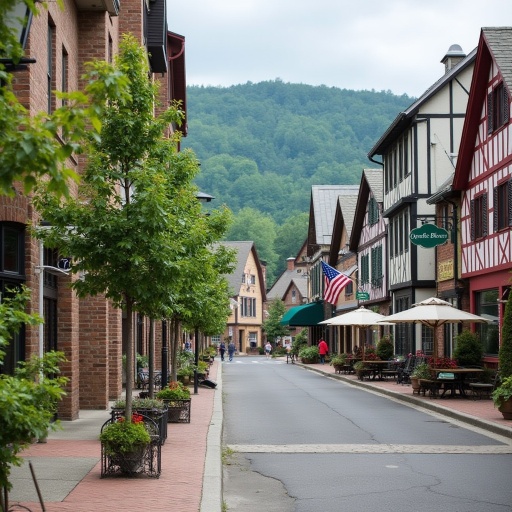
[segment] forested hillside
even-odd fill
[[[284,268],[286,258],[295,255],[306,236],[311,186],[330,184],[358,184],[362,168],[374,167],[366,155],[397,115],[414,101],[412,97],[394,95],[389,92],[343,90],[331,87],[284,83],[280,80],[232,86],[227,88],[194,86],[187,88],[188,135],[183,141],[183,146],[192,148],[201,162],[201,173],[197,180],[199,189],[215,197],[215,206],[226,203],[235,214],[235,222],[228,236],[229,240],[255,240],[260,258],[268,261],[269,286]]]

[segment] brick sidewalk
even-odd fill
[[[55,439],[50,435],[46,444],[33,444],[23,454],[25,458],[31,460],[43,494],[46,510],[53,511],[86,512],[94,511],[99,512],[110,510],[139,511],[143,510],[183,512],[192,512],[200,509],[208,431],[213,413],[214,395],[217,390],[200,387],[197,395],[192,395],[191,414],[191,422],[182,424],[168,423],[168,438],[162,448],[162,472],[158,479],[145,477],[127,478],[118,478],[114,477],[100,478],[100,444],[98,440],[69,440]],[[51,475],[41,473],[41,466],[38,471],[38,459],[42,462],[44,457],[73,458],[95,458],[97,463],[62,501],[51,501]],[[42,510],[38,501],[21,502],[33,511]],[[218,364],[216,360],[212,366],[210,376],[214,381],[217,376]],[[98,436],[103,422],[110,417],[106,410],[105,417],[98,422]],[[14,488],[9,502],[12,504],[16,493]],[[64,429],[69,428],[72,422],[63,422]],[[30,482],[24,481],[22,485],[34,485]]]

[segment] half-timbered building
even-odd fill
[[[476,327],[484,344],[485,360],[488,365],[497,364],[500,330],[504,309],[503,301],[508,294],[511,280],[512,258],[511,228],[512,224],[512,130],[510,116],[510,102],[512,82],[512,28],[508,27],[482,28],[477,51],[475,69],[453,185],[453,189],[461,192],[461,277],[467,281],[469,286],[470,311],[490,319],[490,323]]]
[[[358,254],[358,292],[363,293],[365,298],[362,304],[368,307],[377,307],[380,314],[386,315],[390,314],[390,302],[387,273],[387,220],[383,215],[383,169],[363,169],[354,218],[354,222],[349,243],[349,250]]]
[[[405,111],[400,113],[368,154],[370,160],[383,166],[383,193],[384,214],[389,224],[388,247],[388,276],[393,312],[399,312],[409,308],[415,303],[436,294],[435,269],[435,250],[411,243],[409,236],[411,231],[425,223],[435,223],[435,207],[427,203],[427,198],[432,195],[453,171],[455,154],[459,145],[469,93],[476,49],[466,57],[459,45],[452,45],[441,62],[445,65],[445,74]],[[428,354],[433,350],[432,331],[426,327],[398,324],[395,328],[395,350],[398,355],[421,350]],[[380,161],[374,160],[379,155]]]

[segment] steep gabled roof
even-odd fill
[[[494,59],[502,76],[510,98],[512,90],[512,27],[495,27],[487,28],[483,27],[481,31],[477,52],[475,65],[467,108],[453,183],[453,190],[462,190],[466,188],[470,173],[474,151],[474,147],[479,127],[482,107],[486,98],[489,73]]]
[[[358,246],[363,226],[369,198],[371,193],[379,205],[383,203],[383,169],[364,169],[362,173],[357,203],[354,214],[354,221],[349,242],[349,250],[356,251]]]
[[[347,234],[346,240],[348,244],[351,235],[355,212],[357,203],[358,193],[354,194],[341,196],[338,199],[338,203],[333,224],[332,239],[329,255],[329,263],[331,266],[335,266],[337,262],[340,249],[343,228],[344,226]]]
[[[312,187],[310,209],[308,237],[308,245],[330,245],[335,214],[339,195],[340,196],[352,195],[358,191],[358,185],[316,185]]]
[[[234,295],[238,295],[242,282],[242,276],[245,272],[247,261],[251,252],[252,252],[257,264],[258,276],[261,287],[262,296],[262,300],[266,301],[266,292],[263,272],[261,263],[258,256],[254,242],[250,241],[224,241],[219,243],[237,251],[237,258],[235,270],[230,274],[226,275],[229,286]]]
[[[476,54],[476,48],[462,60],[446,73],[436,82],[421,96],[405,110],[399,114],[370,151],[367,156],[371,161],[374,156],[384,154],[389,146],[392,145],[399,135],[403,133],[412,123],[421,106],[431,99],[435,95],[448,83],[452,80],[475,60]]]
[[[299,267],[292,270],[285,270],[267,293],[267,300],[271,300],[277,298],[283,300],[292,283],[293,282],[303,297],[307,297],[307,288],[306,267]]]

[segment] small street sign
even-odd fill
[[[368,301],[370,297],[368,292],[356,292],[356,300],[367,301]]]

